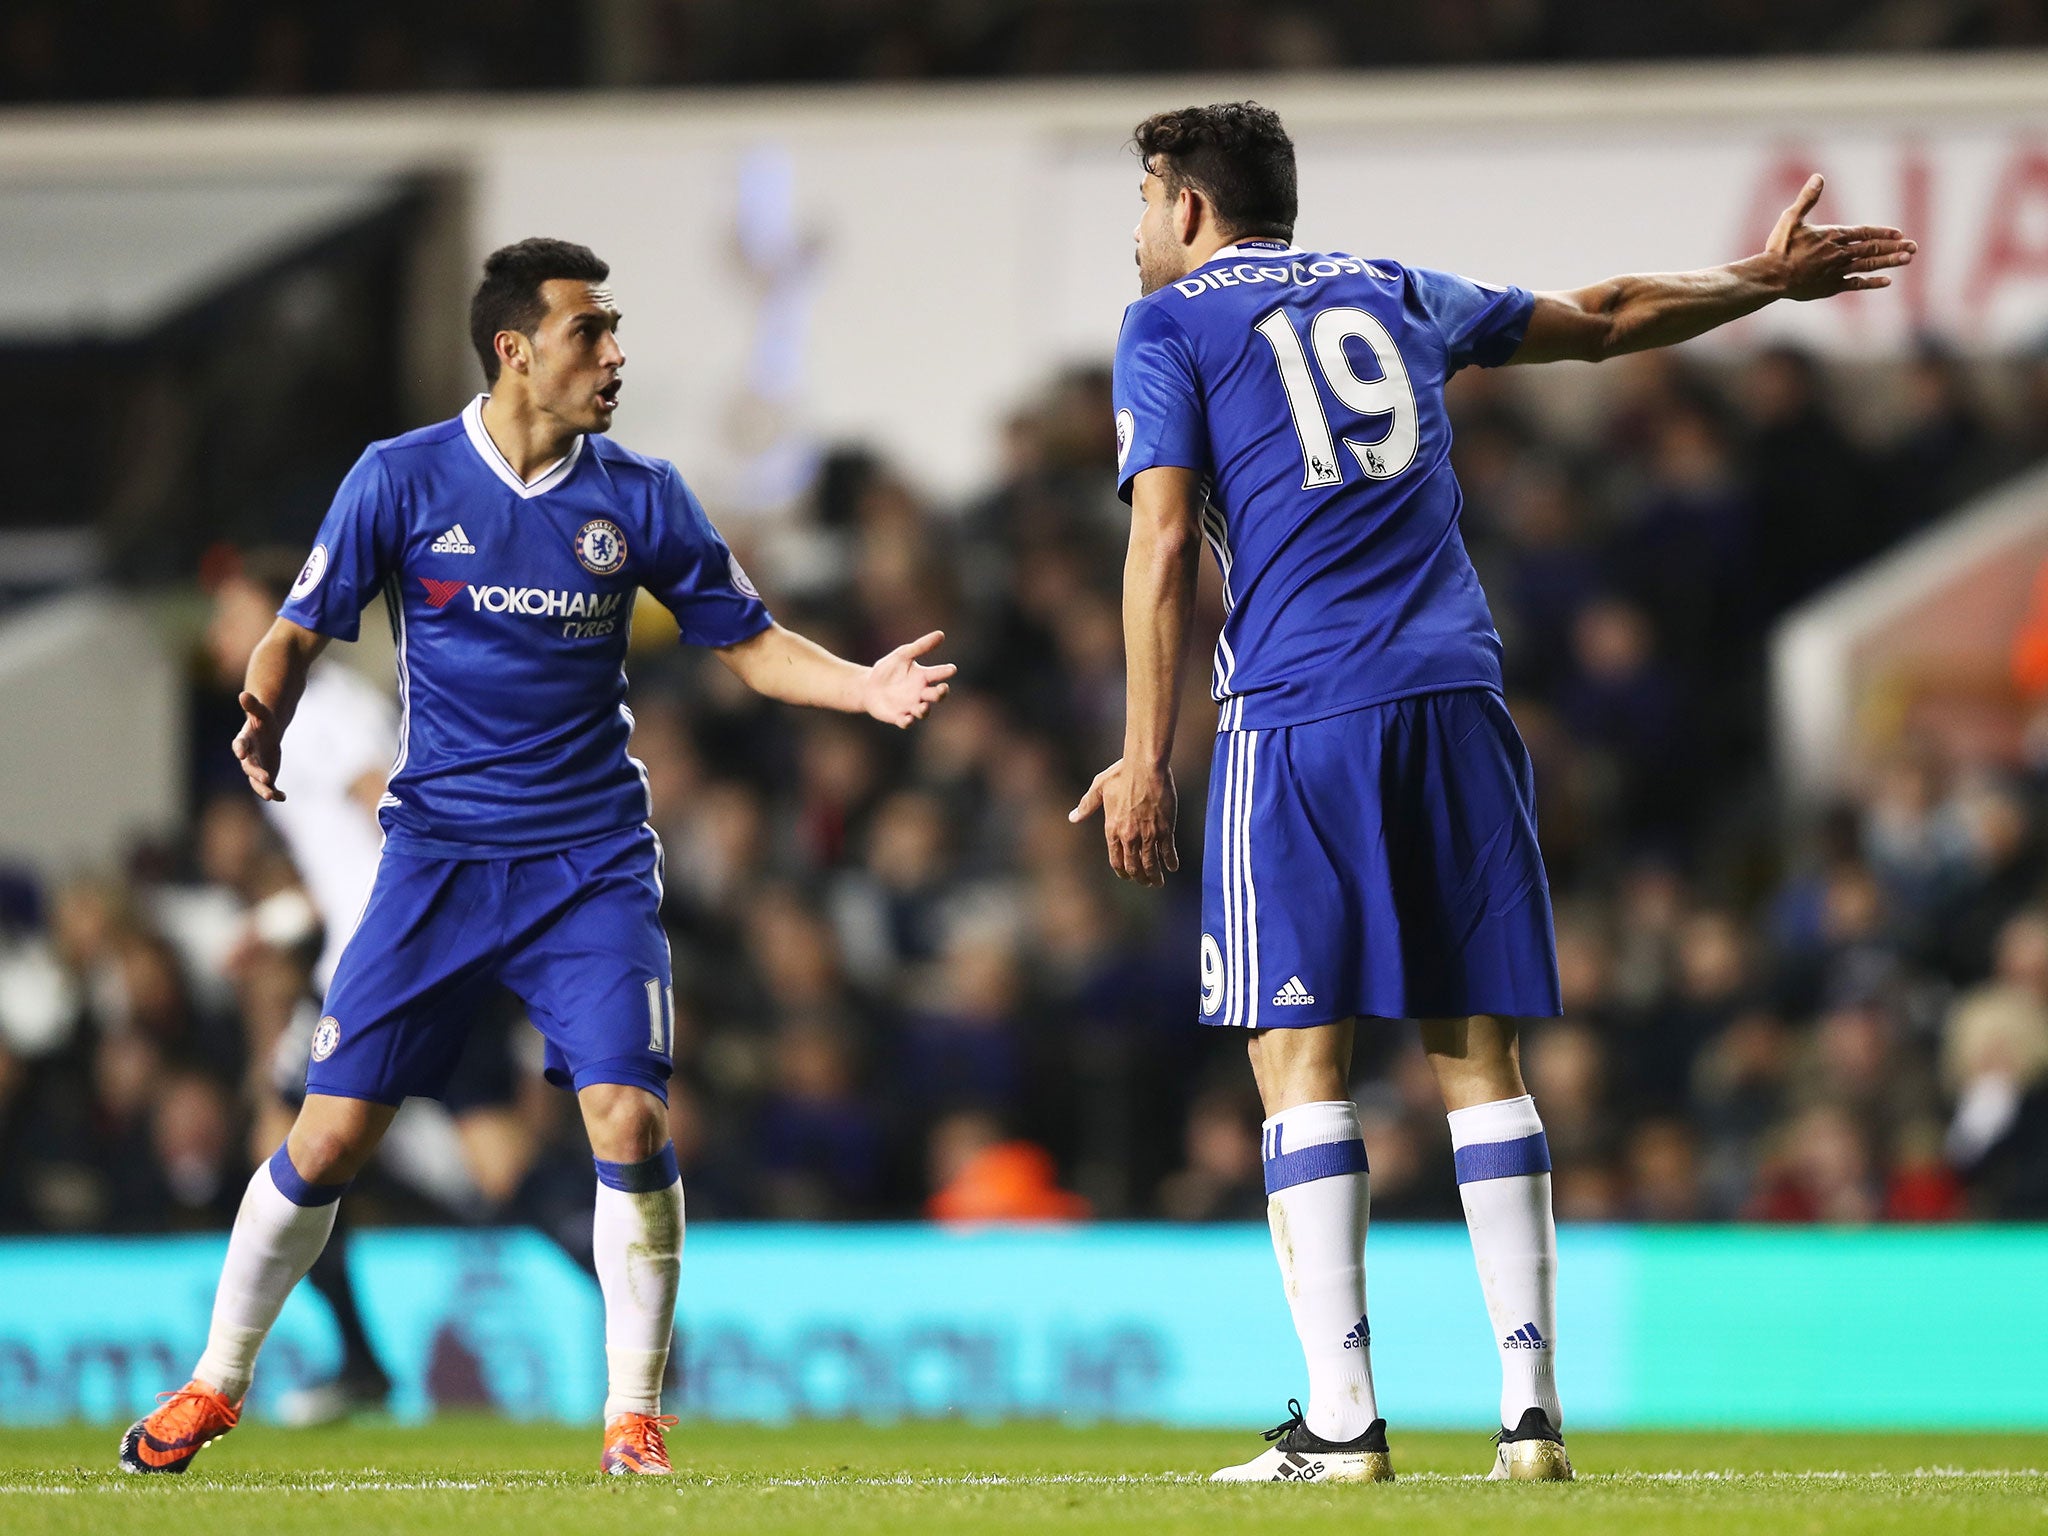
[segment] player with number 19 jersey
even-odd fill
[[[1352,1017],[1552,1016],[1560,1011],[1548,889],[1536,843],[1531,765],[1501,699],[1500,641],[1457,526],[1463,499],[1451,467],[1444,384],[1461,366],[1503,364],[1522,341],[1533,295],[1422,268],[1245,239],[1129,306],[1119,342],[1114,383],[1121,495],[1149,467],[1186,467],[1206,477],[1203,532],[1220,566],[1228,614],[1213,663],[1220,728],[1208,807],[1201,1006],[1204,1022],[1255,1028],[1311,1025]]]

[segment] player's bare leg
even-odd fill
[[[1347,1099],[1355,1028],[1354,1021],[1346,1021],[1295,1029],[1269,1029],[1252,1032],[1248,1042],[1248,1054],[1263,1107],[1268,1117],[1310,1103]]]
[[[1556,1245],[1547,1139],[1520,1072],[1517,1025],[1512,1021],[1480,1017],[1423,1022],[1422,1039],[1449,1113],[1461,1197],[1502,1365],[1501,1425],[1492,1479],[1568,1480],[1574,1475],[1560,1435],[1562,1420],[1554,1375]]]
[[[1365,1304],[1364,1248],[1369,1202],[1365,1153],[1348,1084],[1355,1024],[1348,1020],[1296,1028],[1259,1030],[1250,1037],[1249,1054],[1266,1113],[1263,1144],[1271,1232],[1293,1320],[1303,1348],[1309,1376],[1309,1406],[1290,1402],[1291,1418],[1267,1434],[1272,1446],[1250,1462],[1215,1473],[1218,1481],[1382,1481],[1393,1477],[1383,1420],[1378,1417],[1370,1368],[1370,1333]]]
[[[662,1432],[676,1420],[661,1416],[660,1394],[670,1346],[684,1235],[683,1194],[665,1104],[647,1089],[621,1084],[592,1084],[578,1094],[598,1176],[592,1252],[605,1303],[608,1380],[602,1470],[613,1475],[667,1475],[671,1470]]]
[[[185,1388],[164,1395],[157,1410],[132,1426],[120,1445],[123,1469],[140,1473],[182,1473],[201,1449],[233,1428],[254,1373],[256,1357],[293,1286],[306,1274],[332,1232],[338,1198],[372,1153],[396,1111],[392,1106],[323,1095],[308,1096],[284,1143],[252,1178],[237,1215],[217,1292],[206,1348]]]

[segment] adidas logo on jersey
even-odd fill
[[[432,553],[469,555],[479,552],[458,522],[435,540],[430,549]]]
[[[1271,1006],[1297,1006],[1314,1004],[1317,1000],[1297,975],[1291,977],[1274,995],[1271,1000]]]

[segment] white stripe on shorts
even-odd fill
[[[1235,732],[1229,735],[1226,754],[1223,814],[1220,825],[1225,938],[1225,1002],[1222,1022],[1231,1027],[1256,1027],[1259,1012],[1256,891],[1251,869],[1251,830],[1257,733]]]
[[[1246,1028],[1258,1028],[1261,997],[1260,991],[1257,899],[1252,859],[1251,826],[1255,788],[1256,748],[1259,732],[1241,732],[1245,740],[1241,819],[1244,945],[1248,975],[1244,990],[1247,1003]]]
[[[1224,912],[1225,996],[1223,1021],[1228,1027],[1238,1024],[1238,1005],[1241,970],[1238,942],[1238,915],[1236,878],[1237,842],[1235,833],[1237,806],[1237,772],[1240,741],[1235,733],[1227,736],[1223,813],[1220,826]]]

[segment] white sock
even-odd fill
[[[594,1219],[594,1260],[605,1303],[608,1388],[604,1414],[606,1422],[623,1413],[657,1414],[673,1328],[684,1235],[684,1202],[673,1145],[640,1163],[624,1164],[596,1161],[599,1178]]]
[[[1305,1418],[1310,1431],[1333,1442],[1354,1440],[1378,1417],[1371,1373],[1369,1325],[1366,1314],[1364,1253],[1369,1207],[1367,1162],[1354,1104],[1347,1102],[1318,1102],[1290,1108],[1264,1122],[1263,1149],[1270,1226],[1292,1316],[1308,1368],[1309,1390]]]
[[[245,1396],[253,1376],[256,1357],[293,1286],[306,1274],[331,1235],[344,1185],[311,1185],[300,1177],[283,1146],[252,1177],[234,1223],[215,1298],[207,1345],[192,1374],[234,1401]]]
[[[1526,1095],[1449,1112],[1459,1185],[1479,1276],[1502,1363],[1501,1423],[1512,1429],[1528,1408],[1542,1408],[1554,1427],[1563,1428],[1554,1374],[1556,1245],[1548,1143],[1532,1098]]]

